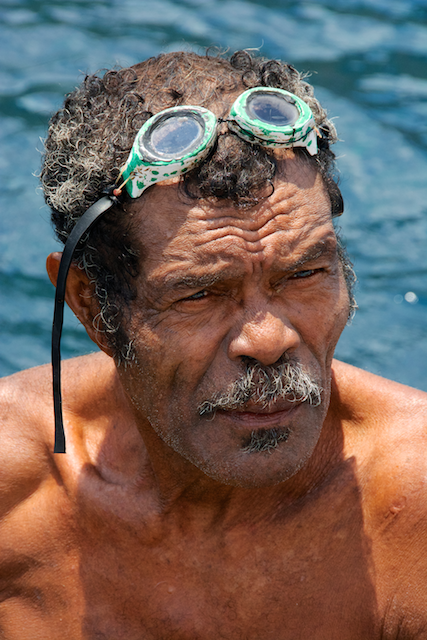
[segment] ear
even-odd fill
[[[88,335],[99,347],[103,351],[108,355],[113,357],[113,351],[107,344],[104,333],[97,327],[99,316],[99,305],[94,294],[94,286],[89,280],[85,272],[75,264],[71,264],[67,278],[65,300],[76,316],[84,326]],[[55,287],[57,282],[58,274],[62,253],[56,252],[48,256],[46,262],[46,268],[50,280]]]

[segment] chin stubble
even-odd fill
[[[257,453],[266,452],[271,453],[278,447],[281,442],[287,442],[291,429],[278,427],[279,428],[263,429],[252,432],[249,438],[243,440],[242,445],[242,451],[252,454],[253,453]]]

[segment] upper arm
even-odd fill
[[[37,369],[0,380],[0,520],[17,505],[35,492],[40,484],[49,473],[51,468],[49,449],[49,443],[45,440],[46,423],[49,419],[50,409],[46,394],[43,392],[37,372],[41,372],[41,377],[46,375]]]

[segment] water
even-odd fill
[[[312,75],[312,82],[336,123],[342,142],[336,145],[347,212],[339,221],[359,277],[357,296],[360,309],[351,326],[346,329],[337,348],[337,356],[355,365],[427,391],[427,0],[338,0],[307,2],[276,0],[91,0],[44,1],[0,0],[0,8],[0,264],[0,375],[49,361],[53,290],[44,271],[45,256],[58,247],[49,224],[49,213],[38,190],[35,174],[39,170],[41,142],[50,113],[60,106],[63,95],[79,83],[83,73],[118,65],[129,65],[160,52],[185,48],[203,52],[205,47],[213,45],[233,50],[245,47],[260,48],[262,55],[284,59]],[[66,357],[95,350],[76,320],[67,313],[62,353]]]

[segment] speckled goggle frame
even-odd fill
[[[164,180],[182,175],[192,169],[207,157],[217,138],[218,120],[212,112],[200,106],[180,106],[166,109],[151,117],[141,128],[137,134],[127,161],[121,170],[121,178],[130,197],[137,198],[150,186]],[[230,130],[249,143],[256,144],[266,147],[305,147],[311,155],[317,155],[317,135],[314,117],[308,105],[296,95],[282,89],[266,87],[256,87],[246,91],[239,96],[231,107],[229,117],[225,119]],[[192,148],[189,152],[177,157],[161,158],[148,148],[150,137],[156,128],[168,119],[179,116],[195,118],[203,129],[203,134],[196,148]],[[294,124],[276,125],[248,115],[248,103],[257,94],[282,98],[296,108],[298,114]]]

